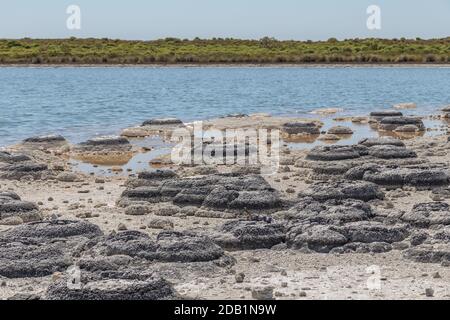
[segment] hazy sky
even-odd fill
[[[326,39],[332,37],[342,38],[365,37],[413,37],[431,38],[450,36],[450,0],[126,0],[0,0],[0,38],[19,38],[23,37],[50,38],[75,36],[80,37],[101,37],[135,39],[151,39],[167,37],[192,38],[197,36],[203,38],[219,37],[256,38],[271,36],[281,39]],[[367,15],[365,10],[371,4],[380,5],[382,12],[382,29],[378,31],[369,31],[366,26]],[[67,16],[66,9],[71,4],[79,5],[82,15],[81,30],[67,30],[66,25]]]

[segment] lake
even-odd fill
[[[317,108],[336,107],[345,109],[340,115],[365,115],[376,109],[388,109],[395,103],[416,102],[419,108],[405,113],[421,115],[435,113],[445,105],[450,104],[450,68],[440,67],[266,67],[171,67],[167,68],[135,67],[99,67],[21,68],[0,68],[0,146],[5,146],[34,135],[55,133],[63,135],[72,142],[79,142],[96,135],[119,133],[120,129],[140,123],[146,119],[158,117],[177,117],[185,121],[205,119],[235,113],[257,113],[262,112],[280,115],[311,116],[309,112]]]

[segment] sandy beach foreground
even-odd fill
[[[169,146],[175,129],[193,129],[177,119],[152,119],[122,132],[120,136],[95,138],[73,146],[61,136],[33,137],[0,151],[0,299],[392,299],[450,299],[450,146],[447,135],[447,108],[440,114],[429,117],[442,122],[439,132],[430,136],[421,118],[403,116],[402,110],[412,106],[403,103],[396,108],[349,119],[335,119],[335,126],[325,130],[319,112],[317,119],[279,118],[264,114],[252,115],[234,115],[204,122],[204,128],[221,130],[241,128],[279,130],[282,139],[277,170],[265,175],[260,166],[236,164],[220,165],[177,165],[172,162],[167,149],[149,160],[144,156],[155,147],[145,144],[155,136]],[[342,121],[371,127],[380,137],[359,137],[358,142],[347,145],[338,143],[355,134],[351,128],[341,125]],[[313,143],[311,148],[292,148],[292,142]],[[137,164],[150,160],[147,170],[142,171]],[[246,143],[243,154],[252,154],[252,146]],[[217,142],[210,141],[198,146],[201,150]],[[273,147],[277,142],[271,141],[265,144]],[[126,166],[131,160],[137,167]]]

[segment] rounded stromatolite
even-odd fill
[[[195,206],[218,210],[269,210],[281,207],[281,200],[277,191],[272,188],[262,176],[258,175],[241,175],[236,173],[229,175],[210,175],[199,178],[182,178],[168,179],[155,184],[142,186],[144,178],[133,182],[131,187],[122,193],[119,205],[127,206],[137,201],[143,201],[151,203],[166,202],[172,202],[179,206]]]
[[[39,209],[35,204],[30,202],[22,201],[18,195],[12,192],[0,192],[0,225],[3,220],[14,218],[19,218],[22,222],[26,222],[37,221],[42,219]]]
[[[175,296],[175,292],[171,284],[164,279],[157,276],[153,276],[145,279],[117,279],[112,277],[105,279],[83,280],[78,284],[69,286],[70,279],[63,278],[50,285],[45,296],[49,300],[137,300],[160,300],[173,299]]]
[[[441,202],[432,202],[430,203],[421,203],[414,205],[411,211],[404,214],[401,218],[403,221],[411,224],[417,227],[428,227],[431,225],[450,225],[450,207],[447,203]]]
[[[334,126],[328,130],[328,134],[341,135],[351,135],[353,134],[353,130],[347,127],[343,126]]]
[[[335,161],[352,159],[356,159],[362,156],[367,155],[368,151],[367,148],[361,145],[356,145],[354,146],[321,146],[313,148],[307,155],[306,158],[307,160],[322,161]]]
[[[224,254],[223,249],[207,238],[189,233],[170,232],[170,231],[160,233],[156,239],[152,239],[146,234],[136,231],[125,231],[109,236],[97,245],[101,252],[108,256],[115,255],[127,255],[133,257],[137,257],[152,261],[167,262],[201,262],[212,261],[221,258]]]
[[[31,159],[29,156],[21,154],[14,154],[4,151],[0,151],[0,162],[9,163],[9,164],[27,161],[30,161]]]
[[[405,185],[412,186],[423,189],[427,189],[440,186],[444,186],[449,184],[449,176],[444,171],[436,169],[409,169],[405,168],[389,169],[379,167],[378,169],[366,171],[363,176],[363,180],[387,187],[393,188],[405,186]]]
[[[147,120],[142,123],[142,126],[167,126],[182,125],[183,123],[182,121],[176,118],[162,118],[158,119],[153,119]]]
[[[282,130],[285,134],[290,135],[319,135],[320,133],[320,129],[315,122],[296,122],[294,123],[287,123],[283,125]]]
[[[369,155],[375,157],[375,158],[386,159],[398,159],[411,158],[415,158],[418,156],[415,152],[404,147],[400,147],[391,145],[377,145],[369,148]]]
[[[405,146],[404,142],[398,139],[391,137],[382,137],[378,138],[365,138],[358,143],[367,147],[377,146],[381,146],[390,145],[400,147],[405,147]]]
[[[285,229],[282,224],[274,223],[270,223],[263,221],[230,221],[218,228],[216,233],[213,233],[212,240],[226,250],[249,250],[266,248],[270,248],[276,245],[284,242],[285,236]]]
[[[339,182],[323,183],[317,183],[312,185],[304,192],[299,195],[303,197],[307,196],[319,201],[324,201],[332,199],[340,200],[349,199],[353,199],[365,201],[368,201],[376,199],[384,199],[384,194],[376,184],[368,182],[355,182],[337,181]]]
[[[391,117],[401,117],[403,116],[402,112],[390,110],[385,110],[387,111],[379,111],[371,112],[370,115],[371,118],[377,121],[379,121],[384,118]]]
[[[416,126],[418,131],[424,131],[425,127],[423,122],[421,119],[413,117],[387,117],[380,120],[378,128],[381,130],[386,131],[393,131],[400,127],[402,127],[408,125],[412,125]]]
[[[37,244],[32,242],[17,240],[6,241],[0,239],[0,275],[9,278],[41,277],[53,274],[54,272],[66,270],[72,263],[72,259],[65,252],[64,244],[60,243],[46,244]]]
[[[285,212],[285,218],[304,221],[311,223],[328,224],[340,225],[344,223],[367,220],[374,217],[371,207],[363,201],[350,199],[340,200],[329,200],[324,202],[315,200],[308,197],[302,199],[291,208]]]
[[[32,239],[35,241],[44,242],[60,239],[66,239],[70,237],[79,237],[92,238],[104,235],[98,226],[87,221],[65,220],[54,220],[48,220],[26,224],[19,226],[0,234],[0,238],[5,239],[19,239],[23,238]]]
[[[63,136],[59,135],[47,135],[43,136],[36,136],[24,139],[22,143],[29,144],[59,144],[66,143],[67,141]]]
[[[19,162],[10,164],[0,167],[0,178],[11,180],[19,180],[24,177],[31,177],[34,179],[41,179],[46,172],[48,172],[48,166],[45,164],[36,163],[31,161],[25,161],[23,162]]]
[[[76,148],[77,149],[85,150],[96,149],[121,148],[125,147],[126,148],[131,148],[129,140],[123,137],[117,136],[101,136],[103,137],[98,137],[90,139],[77,145]]]

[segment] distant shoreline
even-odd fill
[[[184,64],[180,63],[178,64],[0,64],[0,68],[156,68],[154,69],[161,68],[450,68],[450,64],[444,63],[440,64],[432,63],[413,63],[409,64],[405,63],[369,63],[365,64],[357,63],[349,63],[335,64],[337,63],[323,64],[318,63],[310,64],[306,63],[290,64],[282,63],[276,64],[256,64],[246,63],[222,64],[218,63],[204,64]]]

